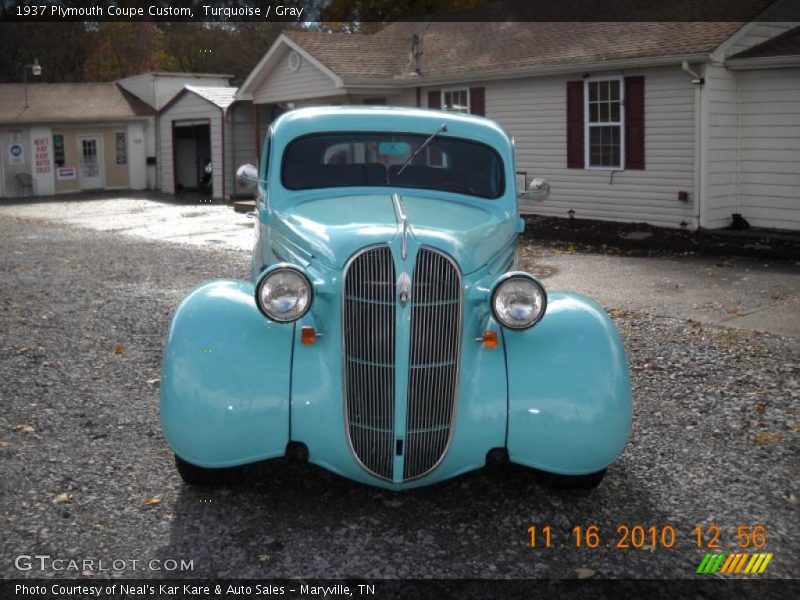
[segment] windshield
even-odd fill
[[[287,189],[298,190],[331,187],[356,186],[409,187],[454,192],[492,199],[502,196],[505,186],[502,161],[497,152],[485,144],[441,135],[435,137],[403,168],[404,164],[431,135],[420,134],[370,133],[327,133],[304,136],[295,140],[285,149],[282,168],[282,183]]]

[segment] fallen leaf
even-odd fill
[[[780,433],[771,433],[763,432],[765,433],[760,433],[755,436],[755,441],[762,444],[767,443],[776,443],[782,441],[783,437]]]
[[[101,531],[105,530],[105,526],[101,524],[97,523],[99,524],[93,524],[91,528],[97,531]]]
[[[114,350],[115,354],[123,354],[124,352],[124,346],[120,343],[116,343]]]
[[[0,441],[0,448],[4,448],[8,447],[12,445],[12,443],[7,441]]]
[[[72,495],[67,493],[63,493],[59,494],[54,498],[52,502],[56,504],[61,504],[70,502],[72,498]]]
[[[625,310],[619,309],[615,309],[610,311],[609,315],[615,318],[620,318],[626,316],[627,312]]]
[[[18,350],[19,355],[20,354],[25,354],[29,351],[28,347],[23,347]]]
[[[757,403],[755,409],[758,413],[764,413],[766,409],[766,404],[762,403]]]
[[[586,568],[578,568],[574,570],[578,579],[585,579],[593,577],[596,573],[596,571],[592,569]]]
[[[157,496],[152,496],[154,497],[149,497],[144,500],[143,503],[146,506],[152,506],[160,504],[162,500],[161,497]]]
[[[16,426],[16,430],[17,430],[23,433],[33,433],[36,431],[34,427],[28,424],[22,424]]]

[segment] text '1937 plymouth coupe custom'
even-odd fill
[[[324,107],[293,110],[271,123],[257,167],[241,167],[239,179],[257,186],[257,223],[250,281],[218,280],[199,285],[182,302],[174,316],[166,344],[161,387],[161,417],[164,434],[175,453],[179,472],[188,483],[211,484],[233,467],[294,453],[340,475],[368,484],[397,490],[435,483],[503,459],[556,475],[579,486],[595,486],[626,444],[631,420],[631,396],[626,357],[618,333],[605,312],[594,301],[573,293],[549,292],[529,273],[511,271],[524,222],[519,218],[513,140],[492,120],[450,112],[382,107]],[[550,190],[546,182],[535,179],[522,195],[541,201]]]

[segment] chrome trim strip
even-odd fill
[[[408,218],[405,212],[401,196],[397,193],[392,193],[392,200],[398,224],[399,232],[401,236],[401,259],[406,260],[408,253],[408,236],[410,227]]]

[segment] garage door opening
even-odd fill
[[[203,177],[206,165],[211,163],[210,123],[207,119],[201,121],[173,122],[174,173],[176,194],[186,191],[202,191]]]

